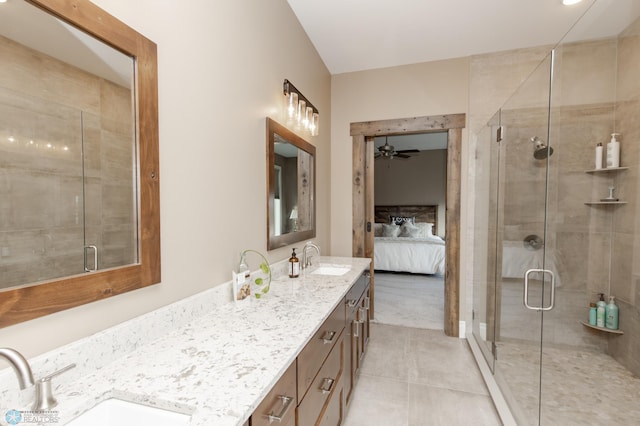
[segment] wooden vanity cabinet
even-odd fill
[[[295,413],[297,404],[296,385],[297,387],[296,372],[296,368],[297,364],[295,360],[284,374],[255,410],[252,415],[250,421],[251,426],[267,426],[276,423],[283,426],[296,426],[296,418]]]
[[[350,403],[357,376],[365,354],[370,334],[370,328],[369,324],[370,320],[369,310],[370,304],[369,293],[369,277],[366,273],[361,276],[348,293],[345,299],[347,321],[346,328],[346,351],[347,351],[345,367],[345,405]]]
[[[343,301],[337,306],[302,350],[296,359],[254,412],[249,423],[243,426],[264,426],[276,423],[285,426],[339,426],[343,422],[346,405],[350,400],[355,385],[355,381],[365,352],[369,337],[369,276],[365,273],[356,282],[349,291]]]
[[[343,391],[344,385],[343,376],[345,352],[344,336],[345,320],[345,307],[343,303],[339,303],[338,305],[310,340],[297,358],[298,374],[298,397],[297,426],[316,425],[327,425],[335,426],[341,424],[344,406],[343,401],[344,395]]]

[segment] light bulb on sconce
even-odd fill
[[[283,91],[285,99],[285,113],[288,124],[292,125],[301,130],[306,131],[312,136],[317,136],[319,132],[319,111],[309,101],[292,83],[285,79],[283,85]]]
[[[291,93],[287,95],[285,94],[286,99],[287,111],[287,116],[288,120],[292,120],[296,117],[297,113],[298,103],[298,94],[294,92],[291,92]]]

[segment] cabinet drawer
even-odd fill
[[[327,356],[338,340],[345,326],[345,304],[339,303],[338,305],[308,343],[297,358],[298,368],[298,379],[297,388],[299,402],[303,398]]]
[[[344,334],[341,334],[336,344],[318,373],[305,396],[299,405],[297,414],[298,418],[298,426],[315,425],[320,423],[325,417],[328,421],[336,417],[336,413],[340,415],[342,408],[343,384],[344,346]],[[337,411],[336,405],[337,403],[340,411]]]
[[[346,296],[346,303],[348,307],[352,307],[361,297],[367,285],[368,281],[368,277],[363,273],[354,284],[348,292]]]
[[[294,361],[284,374],[255,410],[251,418],[251,426],[265,426],[276,422],[280,425],[289,425],[293,426],[295,423],[295,408],[297,404],[296,391],[296,361]],[[277,418],[281,419],[279,422]]]

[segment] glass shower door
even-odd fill
[[[517,422],[522,425],[539,424],[540,412],[540,390],[543,313],[554,307],[553,271],[547,268],[546,255],[546,210],[548,187],[548,163],[553,151],[549,144],[549,117],[550,77],[552,66],[551,54],[536,69],[500,111],[500,128],[499,140],[496,207],[495,315],[494,334],[495,377]]]
[[[497,140],[500,129],[500,111],[498,111],[476,137],[474,180],[475,184],[473,194],[476,198],[473,218],[476,235],[473,248],[475,260],[474,264],[473,321],[473,335],[489,367],[493,372],[494,368],[496,293],[496,240],[497,234],[496,229],[498,213],[497,209],[499,148]]]

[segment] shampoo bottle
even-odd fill
[[[295,252],[296,248],[293,248],[292,254],[289,260],[289,277],[292,278],[296,278],[299,276],[300,264]]]
[[[606,306],[606,314],[605,327],[609,329],[616,330],[618,329],[618,317],[619,309],[615,303],[614,296],[609,296],[609,302]]]
[[[595,326],[597,325],[597,308],[596,303],[591,302],[593,303],[590,303],[589,318],[589,324]]]
[[[606,303],[604,300],[604,295],[603,293],[599,293],[599,297],[600,297],[599,301],[596,303],[597,307],[596,324],[596,326],[601,327],[605,327],[606,315]]]
[[[607,145],[607,155],[606,153],[607,161],[607,168],[616,168],[620,166],[620,145],[616,138],[620,133],[612,133],[610,142]]]
[[[603,160],[602,162],[603,156],[603,147],[602,143],[598,143],[596,147],[595,156],[595,170],[599,170],[603,168]]]

